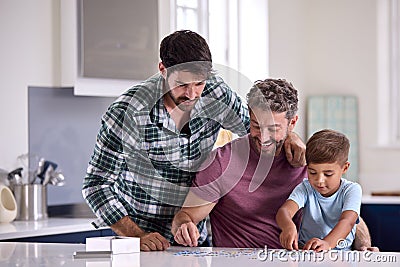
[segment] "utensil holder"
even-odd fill
[[[17,205],[17,215],[16,220],[23,220],[27,221],[32,220],[40,220],[47,219],[47,187],[40,184],[24,184],[22,185],[14,185],[14,193]]]

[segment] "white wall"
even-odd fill
[[[33,1],[19,0],[0,0],[0,49],[1,53],[0,68],[0,121],[1,125],[0,144],[0,167],[9,171],[20,166],[16,159],[18,155],[28,152],[27,97],[27,89],[29,85],[47,86],[58,85],[60,80],[59,47],[59,0],[37,0]]]
[[[382,190],[400,190],[400,185],[398,161],[400,157],[400,149],[390,149],[378,147],[378,130],[385,130],[378,127],[381,115],[378,106],[378,99],[380,87],[378,80],[378,29],[377,4],[382,0],[273,0],[269,0],[270,20],[270,75],[274,77],[284,77],[293,82],[300,92],[301,109],[300,113],[301,119],[296,129],[305,138],[305,104],[307,96],[314,94],[343,94],[356,95],[359,101],[360,163],[360,175],[359,179],[365,193]]]
[[[377,38],[377,4],[380,0],[269,0],[269,20],[270,34],[269,38],[270,76],[288,78],[300,91],[300,110],[301,120],[296,129],[305,138],[305,103],[307,95],[316,94],[342,93],[358,95],[359,100],[360,116],[360,181],[365,192],[376,190],[400,190],[399,170],[397,161],[400,157],[400,149],[377,148],[379,113],[377,106],[378,99]],[[19,166],[16,157],[28,151],[27,98],[27,85],[48,86],[57,86],[61,84],[60,41],[60,0],[0,0],[0,49],[1,53],[0,70],[0,120],[1,124],[0,145],[0,168],[10,170]]]

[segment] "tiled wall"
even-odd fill
[[[48,205],[55,205],[76,203],[80,203],[84,201],[81,193],[82,181],[86,171],[87,165],[93,150],[97,133],[99,129],[101,117],[114,98],[104,97],[95,97],[73,96],[73,88],[28,87],[28,112],[29,134],[29,153],[42,157],[58,164],[57,170],[61,170],[65,176],[66,185],[58,187],[48,184]]]

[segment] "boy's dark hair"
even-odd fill
[[[272,112],[286,112],[286,118],[290,120],[296,115],[298,108],[298,95],[297,91],[290,82],[288,82],[284,79],[266,79],[264,80],[257,80],[252,87],[247,95],[247,102],[250,109],[255,108],[261,108],[265,110],[269,110]]]
[[[205,39],[195,32],[188,30],[179,30],[165,37],[160,44],[160,58],[164,66],[172,71],[181,70],[187,70],[194,73],[203,73],[210,74],[212,71],[212,56],[208,45]]]
[[[309,139],[306,144],[306,160],[308,164],[313,163],[319,164],[322,163],[334,163],[336,162],[342,166],[348,161],[348,156],[350,147],[350,143],[347,137],[343,134],[339,132],[330,129],[326,129],[317,132],[312,135]]]

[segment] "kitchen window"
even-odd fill
[[[378,85],[379,91],[378,95],[379,103],[378,133],[378,144],[381,146],[400,147],[400,5],[398,0],[378,1]]]
[[[268,76],[268,2],[263,0],[175,0],[173,10],[175,10],[175,29],[189,29],[198,32],[208,41],[213,58],[213,62],[217,64],[221,74],[225,79],[241,96],[245,95],[253,82],[258,79],[262,79]],[[226,79],[228,75],[231,79]]]
[[[176,30],[185,29],[189,29],[196,32],[200,33],[204,38],[208,39],[208,31],[209,27],[208,25],[209,19],[207,19],[209,16],[208,8],[209,0],[175,0],[176,24]]]
[[[391,101],[390,105],[393,112],[393,117],[392,138],[396,144],[400,144],[400,5],[398,0],[391,0],[391,19],[390,23],[391,35],[390,56],[391,62],[391,72],[390,70],[391,78]]]
[[[234,0],[215,0],[211,1],[207,0],[175,0],[175,24],[177,30],[184,29],[188,29],[199,33],[208,41],[213,58],[213,62],[217,62],[218,64],[227,65],[237,68],[237,59],[238,55],[237,50],[238,48],[237,43],[238,39],[237,35],[238,17],[237,9],[238,1]]]

